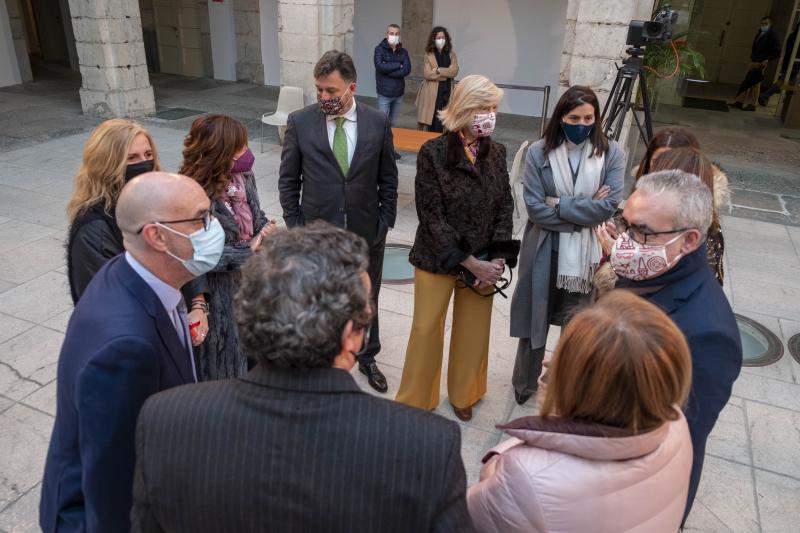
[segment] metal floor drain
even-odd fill
[[[791,337],[788,342],[788,346],[789,352],[796,361],[800,364],[800,332]]]
[[[154,116],[157,118],[165,120],[177,120],[191,116],[204,114],[205,111],[186,108],[169,108],[156,112]]]
[[[767,328],[761,324],[747,317],[735,313],[735,316],[740,333],[744,357],[743,366],[753,367],[766,366],[775,363],[783,356],[784,350],[783,345],[779,338]]]
[[[403,244],[388,244],[385,246],[382,278],[382,283],[391,284],[409,284],[414,282],[414,267],[410,264],[408,259],[411,247]]]

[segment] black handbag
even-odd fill
[[[477,259],[485,261],[490,261],[494,259],[503,259],[508,268],[509,274],[508,278],[502,277],[500,279],[501,286],[493,285],[494,291],[484,294],[475,289],[476,276],[468,269],[461,265],[457,266],[457,273],[459,280],[463,283],[465,287],[482,296],[487,297],[498,294],[507,299],[507,295],[502,291],[509,286],[513,279],[513,269],[516,265],[521,245],[521,241],[516,239],[497,241],[493,242],[487,247],[472,254]]]

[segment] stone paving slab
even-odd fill
[[[0,292],[3,304],[0,314],[0,491],[0,531],[36,531],[38,496],[44,455],[53,421],[56,388],[54,366],[72,308],[66,284],[63,244],[66,228],[64,209],[71,192],[72,172],[78,166],[86,132],[0,153]],[[800,487],[800,465],[796,451],[800,448],[800,365],[787,355],[769,367],[745,369],[734,387],[734,394],[709,440],[706,467],[687,531],[793,531],[800,518],[796,502]],[[800,270],[800,229],[724,215],[723,220],[726,242],[726,291],[733,299],[734,309],[762,323],[784,342],[800,331],[800,285],[797,281]],[[534,401],[525,406],[515,405],[510,380],[517,340],[508,337],[509,301],[496,297],[493,313],[488,392],[468,424],[456,420],[447,398],[446,381],[442,383],[439,415],[457,421],[462,430],[462,454],[470,483],[477,481],[482,455],[503,438],[495,425],[517,417],[536,414]],[[399,384],[413,311],[413,285],[383,285],[381,299],[383,346],[380,361],[389,381],[389,397],[393,397]],[[412,243],[417,222],[413,195],[414,157],[405,153],[400,163],[400,194],[398,225],[389,233],[388,242]],[[276,177],[281,147],[268,143],[260,154],[255,140],[251,143],[256,155],[255,171],[262,203],[271,217],[280,217]],[[168,170],[177,169],[184,132],[172,127],[149,126]],[[554,348],[560,331],[554,327],[548,340],[548,352]],[[360,372],[353,375],[365,391],[371,391]],[[514,219],[517,232],[525,222],[523,217]],[[19,180],[20,170],[33,178]],[[445,354],[442,374],[446,376],[447,358]]]

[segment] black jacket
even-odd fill
[[[760,62],[766,60],[773,60],[779,58],[781,54],[781,43],[777,32],[772,28],[764,32],[759,31],[756,35],[753,42],[750,59],[754,62]]]
[[[376,83],[376,90],[377,94],[387,97],[398,97],[404,95],[404,78],[409,75],[411,69],[411,65],[408,53],[404,47],[400,44],[393,51],[385,37],[380,44],[374,49],[374,63],[376,71],[375,75]]]
[[[376,533],[411,532],[473,532],[465,501],[466,478],[460,451],[460,427],[436,415],[363,393],[347,371],[322,367],[305,372],[268,368],[261,364],[241,379],[201,383],[151,397],[140,413],[136,442],[137,456],[132,515],[133,532],[211,533],[284,532]]]
[[[476,165],[470,164],[457,133],[447,133],[425,143],[418,154],[415,182],[415,200],[419,222],[413,247],[409,258],[414,266],[433,273],[450,273],[462,261],[472,254],[487,247],[492,242],[511,239],[513,227],[513,201],[508,176],[505,146],[485,138],[481,140]]]
[[[316,103],[289,115],[282,150],[278,187],[284,218],[288,227],[305,224],[320,219],[349,230],[364,238],[370,246],[382,242],[390,228],[394,226],[396,216],[398,173],[394,155],[392,133],[387,115],[358,101],[356,105],[357,137],[355,150],[347,175],[343,175],[329,144],[325,117]]]
[[[102,266],[112,258],[124,251],[122,234],[113,215],[104,212],[101,203],[91,207],[76,218],[69,230],[67,246],[68,281],[73,302],[75,306],[89,283]],[[181,290],[187,305],[195,295],[204,294],[209,298],[206,280],[202,276],[187,283]]]

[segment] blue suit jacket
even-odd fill
[[[740,372],[743,358],[740,335],[733,312],[728,301],[707,262],[707,247],[705,245],[683,258],[671,271],[654,279],[641,282],[621,280],[616,285],[620,288],[637,288],[665,286],[648,296],[649,300],[664,310],[685,336],[691,352],[692,362],[692,385],[685,413],[691,435],[693,448],[693,460],[686,511],[687,516],[691,508],[699,483],[704,460],[706,441],[715,424],[720,413],[729,400],[733,384]]]
[[[122,532],[129,531],[133,473],[135,460],[134,439],[137,417],[144,402],[152,394],[178,385],[194,382],[190,359],[166,311],[155,293],[129,265],[123,254],[114,258],[98,271],[84,293],[71,317],[58,362],[56,416],[45,467],[40,506],[40,524],[44,532]]]

